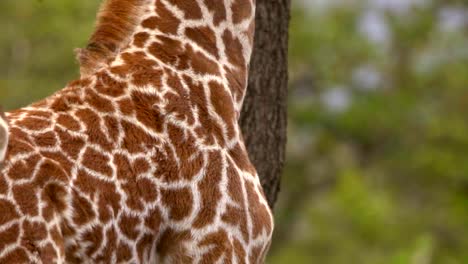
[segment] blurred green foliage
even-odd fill
[[[404,1],[331,1],[328,7],[319,7],[318,1],[304,1],[297,3],[292,16],[290,62],[291,76],[289,146],[287,167],[283,179],[283,189],[276,209],[277,227],[270,263],[386,263],[390,264],[449,263],[468,263],[468,102],[468,1],[406,1],[407,6],[398,8]]]
[[[468,1],[392,0],[328,0],[296,0],[294,4],[291,27],[290,72],[290,120],[287,164],[283,179],[283,187],[276,209],[276,233],[268,263],[276,263],[449,264],[468,263],[468,116]],[[99,1],[48,0],[38,1],[2,0],[0,4],[0,83],[0,104],[10,109],[22,106],[50,94],[78,76],[78,67],[74,59],[73,48],[83,46],[89,36]]]
[[[16,1],[12,0],[1,0],[0,5],[0,63],[0,104],[9,109],[26,105],[36,100],[40,99],[65,86],[67,82],[77,78],[79,74],[78,66],[75,59],[73,49],[84,46],[93,29],[96,12],[100,1],[43,0]]]

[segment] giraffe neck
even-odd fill
[[[105,58],[113,57],[109,54],[115,53],[115,57],[121,52],[135,49],[151,54],[156,59],[170,67],[194,72],[198,79],[208,79],[215,77],[222,80],[223,86],[228,88],[237,116],[240,111],[247,86],[248,71],[253,42],[254,30],[255,0],[128,0],[107,0],[103,6],[97,26],[88,46],[88,52],[94,50],[94,56],[86,55],[79,61],[90,61],[96,64],[96,54]],[[90,72],[100,67],[88,67]],[[82,72],[87,69],[82,62]]]

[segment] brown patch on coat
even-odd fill
[[[170,228],[164,231],[161,236],[159,242],[157,246],[157,252],[161,258],[162,263],[170,263],[179,264],[192,263],[193,259],[188,253],[184,243],[188,240],[192,239],[190,231],[182,231],[178,232]],[[167,262],[168,259],[171,262]]]
[[[224,86],[216,82],[211,82],[207,85],[209,85],[210,92],[211,102],[215,110],[224,122],[227,130],[227,136],[230,140],[236,136],[236,129],[237,125],[236,114],[232,96],[228,92]]]
[[[112,142],[116,142],[118,141],[119,131],[119,122],[115,117],[109,116],[105,116],[104,119],[104,123],[107,129],[108,135],[108,136]]]
[[[19,217],[19,213],[17,212],[15,207],[12,202],[9,201],[4,199],[0,199],[0,207],[2,211],[2,212],[0,215],[0,225],[4,225],[4,224],[14,220],[18,218]]]
[[[184,51],[183,47],[181,42],[168,36],[158,35],[157,37],[158,41],[151,44],[148,49],[150,53],[164,63],[169,65],[173,65],[179,69],[186,69],[188,66],[186,58],[182,58]]]
[[[7,253],[4,257],[0,258],[0,263],[30,263],[29,260],[30,260],[25,250],[19,247]]]
[[[54,152],[44,151],[40,153],[46,158],[44,163],[36,176],[34,184],[38,184],[42,188],[49,182],[57,181],[58,182],[67,182],[69,178],[68,174],[71,170],[74,164],[70,161],[67,158],[62,152]]]
[[[33,222],[25,220],[22,223],[22,245],[26,245],[32,242],[38,242],[47,238],[47,228],[44,222]]]
[[[62,185],[55,182],[54,182],[47,184],[42,191],[43,192],[42,197],[43,201],[44,199],[47,206],[49,206],[53,207],[55,212],[60,213],[61,213],[67,208],[66,197],[68,193],[67,192],[66,188]]]
[[[167,178],[167,180],[172,181],[176,181],[181,179],[185,179],[190,180],[200,171],[203,164],[203,158],[198,154],[199,150],[195,144],[195,138],[186,130],[177,126],[173,125],[167,125],[169,138],[171,142],[175,148],[175,154],[181,162],[180,166],[178,169],[177,177],[175,178]]]
[[[144,46],[150,37],[150,35],[148,33],[144,32],[140,32],[136,34],[135,35],[133,40],[133,44],[138,47],[141,48]]]
[[[106,239],[107,237],[107,242],[104,248],[100,251],[101,253],[94,259],[94,263],[104,263],[107,261],[111,260],[117,246],[118,240],[116,232],[114,227],[110,227],[105,234]],[[80,262],[78,263],[82,263],[84,262]]]
[[[98,204],[98,209],[99,219],[104,223],[105,223],[117,215],[121,209],[120,204],[121,196],[117,191],[116,187],[114,183],[101,180],[89,175],[85,172],[79,169],[77,178],[74,183],[74,186],[79,189],[80,193],[81,193],[89,197],[93,197],[97,200]]]
[[[162,70],[158,69],[150,68],[144,68],[142,69],[134,72],[132,78],[132,83],[137,86],[139,87],[150,86],[154,89],[156,90],[160,89],[161,86],[162,88]]]
[[[195,131],[198,138],[203,139],[205,144],[210,145],[217,143],[222,146],[226,145],[222,128],[218,122],[214,120],[212,116],[208,110],[208,99],[204,89],[203,84],[195,82],[188,76],[183,76],[185,84],[189,87],[190,91],[190,100],[192,107],[198,109],[198,118],[201,125],[196,128]]]
[[[169,215],[170,219],[177,221],[183,220],[185,218],[189,216],[193,208],[193,199],[191,189],[187,188],[182,188],[178,189],[162,189],[161,192],[162,201],[163,205],[169,208]]]
[[[159,234],[161,225],[162,223],[162,218],[160,209],[156,208],[152,208],[154,209],[149,210],[148,215],[145,220],[145,226],[152,231],[154,235],[155,235]]]
[[[272,221],[271,216],[269,213],[269,208],[260,202],[260,198],[255,191],[255,185],[249,182],[246,182],[245,185],[246,190],[249,204],[250,216],[251,214],[253,228],[252,233],[254,239],[261,235],[264,231],[268,235],[272,230],[273,226],[272,225]],[[262,252],[258,252],[257,256],[258,255]]]
[[[225,230],[220,230],[209,234],[198,244],[201,246],[211,246],[210,250],[202,256],[201,263],[216,263],[224,254],[225,258],[223,263],[231,263],[227,261],[231,259],[233,253],[232,249],[232,245]]]
[[[94,109],[102,113],[113,113],[115,110],[113,106],[111,101],[103,97],[97,93],[90,89],[85,89],[85,96],[84,100]]]
[[[99,145],[106,151],[112,151],[114,142],[111,142],[109,138],[103,130],[100,125],[101,124],[101,120],[100,116],[91,109],[80,109],[75,114],[86,127],[86,135],[88,135],[88,142],[90,142]]]
[[[83,225],[93,220],[96,216],[96,214],[93,209],[92,205],[89,201],[89,200],[83,197],[75,191],[72,196],[72,202],[71,206],[73,209],[73,220],[74,224],[79,225]]]
[[[131,96],[136,113],[137,119],[146,126],[153,129],[158,132],[161,132],[163,128],[163,122],[164,118],[159,109],[153,106],[160,101],[160,97],[153,95],[149,95],[136,91],[132,92]],[[146,133],[140,129],[137,129],[138,133],[132,133],[135,138],[136,142],[143,142],[147,144],[150,144],[156,140],[151,140],[151,136]]]
[[[189,95],[189,91],[183,88],[181,80],[179,76],[174,72],[170,70],[166,70],[167,81],[167,85],[175,91],[165,95],[165,99],[171,103],[166,105],[165,109],[166,113],[171,114],[175,118],[179,120],[184,121],[188,123],[188,125],[192,125],[196,122],[193,111],[191,107],[191,103]]]
[[[51,243],[47,243],[45,246],[41,246],[39,249],[39,254],[40,258],[43,263],[54,263],[58,262],[59,254],[59,253]]]
[[[17,241],[20,234],[19,224],[17,223],[16,223],[1,231],[0,234],[1,239],[0,240],[0,252],[4,252],[2,251],[9,245],[15,244]],[[4,223],[0,222],[1,223],[3,224]],[[3,215],[3,210],[2,213]],[[1,221],[1,217],[0,220]]]
[[[148,261],[145,257],[146,254],[145,253],[150,251],[153,247],[152,248],[154,241],[155,243],[155,239],[153,235],[146,233],[144,235],[140,237],[140,238],[136,244],[138,255],[138,257],[140,261],[140,263],[148,263]]]
[[[113,78],[108,74],[104,72],[100,72],[96,74],[97,80],[94,89],[99,93],[113,97],[116,97],[121,96],[125,93],[125,89],[128,85],[124,82],[121,82]]]
[[[56,133],[60,139],[60,145],[62,150],[72,159],[77,159],[80,151],[81,151],[85,144],[85,142],[82,138],[71,135],[65,131],[61,129],[56,129]]]
[[[249,258],[251,264],[252,263],[262,263],[265,262],[261,259],[262,257],[261,252],[262,254],[262,247],[258,246],[256,247],[255,247],[251,250]]]
[[[149,28],[154,29],[156,28],[163,33],[176,35],[178,29],[181,22],[175,16],[171,11],[166,8],[165,4],[161,1],[156,1],[156,9],[157,17],[150,18]],[[145,28],[148,24],[144,22],[142,24]]]
[[[223,1],[215,0],[206,0],[204,1],[207,7],[213,14],[213,21],[216,26],[220,24],[221,22],[226,20],[227,15],[226,12],[226,8],[222,2]]]
[[[201,52],[197,51],[196,52],[192,46],[193,45],[186,44],[185,46],[186,54],[185,54],[189,59],[189,63],[193,70],[196,74],[207,74],[219,76],[220,74],[220,70],[219,66],[217,62],[212,60],[205,55]]]
[[[246,262],[246,252],[240,241],[236,239],[235,238],[233,243],[234,247],[234,251],[236,255],[237,259],[239,262],[239,264],[245,264]]]
[[[17,162],[13,164],[8,173],[8,175],[11,179],[16,180],[25,179],[29,179],[32,177],[32,173],[37,164],[41,159],[39,155],[32,155],[29,157],[22,160],[24,161]]]
[[[50,121],[48,120],[42,119],[40,118],[27,116],[23,119],[16,122],[16,125],[31,130],[35,131],[39,131],[49,127],[50,125]]]
[[[4,172],[0,169],[0,194],[5,195],[7,195],[8,190],[9,186],[7,181],[6,181]]]
[[[127,214],[122,214],[120,218],[120,220],[118,224],[120,230],[124,235],[132,240],[134,240],[138,237],[139,233],[138,226],[140,223],[140,218],[136,216]]]
[[[255,168],[250,161],[247,151],[239,143],[229,150],[229,154],[232,159],[239,169],[249,173],[252,174],[256,174],[256,170]]]
[[[178,0],[170,0],[171,4],[175,5],[176,6],[181,10],[184,12],[184,18],[187,19],[193,20],[197,20],[202,18],[202,12],[200,7],[196,1]]]
[[[122,184],[121,188],[126,192],[127,196],[126,202],[127,206],[133,210],[142,212],[145,208],[146,204],[156,200],[158,195],[158,191],[153,183],[147,179],[142,178],[134,180],[132,176],[126,183]]]
[[[200,211],[194,221],[193,226],[195,228],[201,228],[205,226],[209,225],[213,222],[216,215],[216,211],[218,203],[222,196],[221,192],[219,188],[219,183],[222,177],[222,158],[219,152],[213,152],[209,153],[207,169],[203,179],[199,182],[198,187],[200,194]]]
[[[55,146],[57,142],[56,137],[56,135],[52,132],[48,132],[40,134],[37,134],[33,136],[35,140],[36,145],[43,147],[50,147]]]
[[[216,37],[215,33],[210,27],[206,26],[202,26],[198,27],[189,27],[185,29],[185,35],[209,53],[219,59],[219,55],[216,44]]]
[[[237,0],[235,1],[234,1],[231,7],[232,9],[232,19],[233,23],[237,24],[242,22],[243,20],[247,19],[252,15],[253,11],[252,0]]]
[[[23,214],[32,217],[39,215],[39,211],[38,200],[36,194],[37,189],[33,184],[28,183],[21,185],[15,185],[12,190],[14,198],[22,213]]]
[[[108,178],[112,177],[112,169],[109,164],[110,160],[108,156],[102,154],[92,148],[87,148],[83,156],[83,159],[82,164],[88,168],[92,170],[100,173],[104,175],[110,177]]]
[[[80,130],[80,124],[76,119],[69,115],[65,114],[60,114],[56,121],[57,123],[67,130],[75,131],[75,132]]]
[[[227,168],[228,182],[227,190],[229,195],[232,200],[236,203],[237,207],[232,206],[228,205],[221,219],[227,223],[231,224],[233,226],[238,226],[245,242],[249,241],[249,236],[247,224],[247,210],[244,203],[245,201],[243,194],[243,190],[242,185],[241,178],[238,172],[234,169],[234,165],[232,161],[228,161],[229,164]]]
[[[153,137],[147,133],[142,129],[134,124],[126,121],[120,121],[124,132],[124,136],[122,144],[125,149],[131,153],[140,153],[146,151],[146,146],[153,146],[159,144],[159,139]],[[140,116],[140,120],[145,120]]]
[[[229,87],[233,94],[234,99],[238,102],[241,101],[245,91],[247,83],[246,84],[247,79],[246,77],[248,73],[247,67],[247,63],[243,55],[243,47],[240,41],[233,35],[231,31],[225,30],[222,37],[224,44],[226,48],[225,52],[229,61],[234,67],[230,68],[225,67],[225,71],[227,72],[227,76],[229,83]]]
[[[117,253],[117,262],[120,263],[129,263],[130,260],[132,256],[132,252],[128,245],[120,241],[116,251]]]

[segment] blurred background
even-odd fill
[[[276,207],[276,232],[268,263],[373,264],[468,264],[468,0],[293,0],[290,45],[289,144],[281,194]],[[84,46],[90,33],[99,1],[49,0],[1,0],[0,7],[0,103],[9,110],[26,105],[59,89],[78,76],[78,69],[72,49]]]

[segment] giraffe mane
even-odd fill
[[[145,4],[148,0],[106,0],[102,3],[97,16],[97,20],[95,29],[88,42],[85,48],[75,50],[80,67],[80,72],[82,76],[86,76],[92,74],[98,70],[117,55],[120,50],[128,44],[135,29],[141,20],[140,15],[141,15]]]

